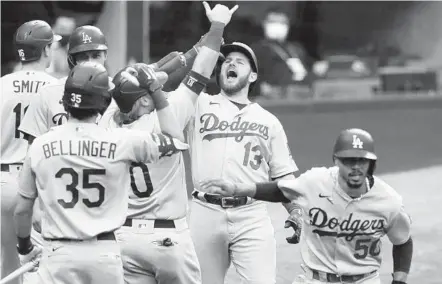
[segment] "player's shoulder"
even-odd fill
[[[312,167],[304,172],[301,176],[306,177],[313,179],[326,179],[333,178],[333,177],[336,173],[336,169],[333,167]]]
[[[388,199],[392,204],[398,204],[398,205],[402,204],[402,198],[400,194],[391,186],[386,182],[380,178],[376,176],[373,176],[374,180],[372,190],[375,190],[376,194],[383,197]]]
[[[277,128],[282,128],[282,125],[279,119],[272,113],[266,109],[262,107],[259,103],[255,102],[253,102],[253,109],[256,114],[260,117],[269,122],[269,123]]]

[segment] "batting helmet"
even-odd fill
[[[258,62],[255,54],[253,50],[247,45],[243,43],[239,42],[234,42],[230,44],[225,44],[221,46],[220,53],[225,57],[220,60],[219,60],[217,65],[216,80],[219,86],[219,79],[221,68],[221,66],[224,61],[224,60],[228,55],[229,54],[233,52],[239,52],[245,55],[249,60],[251,67],[253,71],[254,72],[258,74]],[[251,83],[249,89],[249,93],[253,88],[253,87],[256,82],[256,81]]]
[[[333,155],[338,158],[363,158],[376,161],[377,157],[374,150],[374,141],[370,133],[366,131],[361,129],[354,128],[352,129],[348,129],[341,131],[336,141],[334,146]]]
[[[76,63],[73,55],[81,52],[90,51],[108,51],[107,42],[104,35],[100,29],[94,26],[87,25],[76,28],[72,34],[69,39],[68,60],[69,66],[72,68]]]
[[[15,48],[18,54],[20,61],[25,62],[35,61],[41,59],[41,54],[43,50],[47,45],[57,41],[61,40],[61,36],[54,34],[49,24],[44,21],[39,20],[36,20],[23,23],[17,30],[14,37],[14,42]]]
[[[144,96],[149,95],[148,91],[135,85],[135,84],[121,76],[121,72],[125,71],[127,69],[125,68],[118,72],[114,77],[113,82],[115,86],[114,90],[112,92],[112,96],[119,108],[122,113],[129,113],[132,109],[136,101],[140,98]],[[137,66],[131,66],[135,68]]]
[[[71,108],[81,109],[96,110],[102,113],[106,110],[110,103],[112,98],[110,92],[114,87],[108,76],[108,73],[105,67],[99,63],[85,62],[74,67],[70,72],[66,80],[64,93],[62,101],[65,108],[67,111]]]

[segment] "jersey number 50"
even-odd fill
[[[90,176],[95,175],[105,175],[106,173],[105,169],[82,169],[82,189],[94,189],[98,190],[98,200],[92,201],[86,198],[82,198],[82,202],[89,208],[99,207],[104,201],[105,195],[105,190],[104,186],[99,183],[89,181]],[[72,168],[62,168],[56,173],[55,178],[61,178],[65,175],[69,175],[71,178],[71,183],[66,186],[66,190],[72,193],[72,200],[68,201],[61,199],[57,199],[57,202],[63,207],[69,209],[74,207],[78,203],[79,199],[79,190],[76,188],[79,184],[79,173]]]
[[[380,244],[380,239],[377,239],[373,241],[370,239],[359,239],[357,240],[356,241],[355,248],[356,254],[355,252],[354,257],[357,259],[365,259],[368,255],[369,254],[374,257],[379,255],[381,251]]]

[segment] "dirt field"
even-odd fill
[[[413,261],[408,283],[440,284],[442,280],[442,220],[441,215],[437,213],[436,208],[442,206],[442,165],[413,171],[390,174],[380,176],[402,195],[407,210],[411,216],[413,221],[414,251]],[[292,232],[283,228],[283,223],[287,214],[284,208],[278,204],[269,204],[269,208],[275,229],[277,244],[277,284],[291,284],[294,279],[301,271],[299,257],[299,246],[286,244],[285,237]],[[381,271],[382,283],[391,284],[392,259],[391,254],[391,244],[385,236],[383,242],[383,251],[384,259]],[[231,266],[225,284],[237,284],[241,282]]]

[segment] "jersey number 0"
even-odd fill
[[[153,190],[153,187],[151,179],[147,165],[143,163],[132,163],[129,170],[130,174],[131,187],[133,192],[137,197],[142,198],[146,198],[150,196]],[[137,186],[136,181],[134,174],[134,169],[136,168],[140,168],[142,172],[144,182],[146,187],[146,191],[140,191]]]
[[[82,198],[82,202],[89,208],[99,207],[104,201],[105,195],[105,189],[103,185],[99,183],[89,181],[90,176],[95,175],[105,175],[106,173],[105,169],[83,169],[82,172],[82,185],[81,185],[83,189],[94,189],[98,190],[98,200],[92,201],[86,198]],[[66,186],[66,190],[72,193],[72,200],[68,201],[61,199],[57,199],[57,202],[63,207],[69,209],[74,207],[79,201],[79,190],[76,188],[79,184],[79,173],[72,168],[62,168],[56,173],[55,178],[61,178],[66,175],[70,175],[72,182]]]

